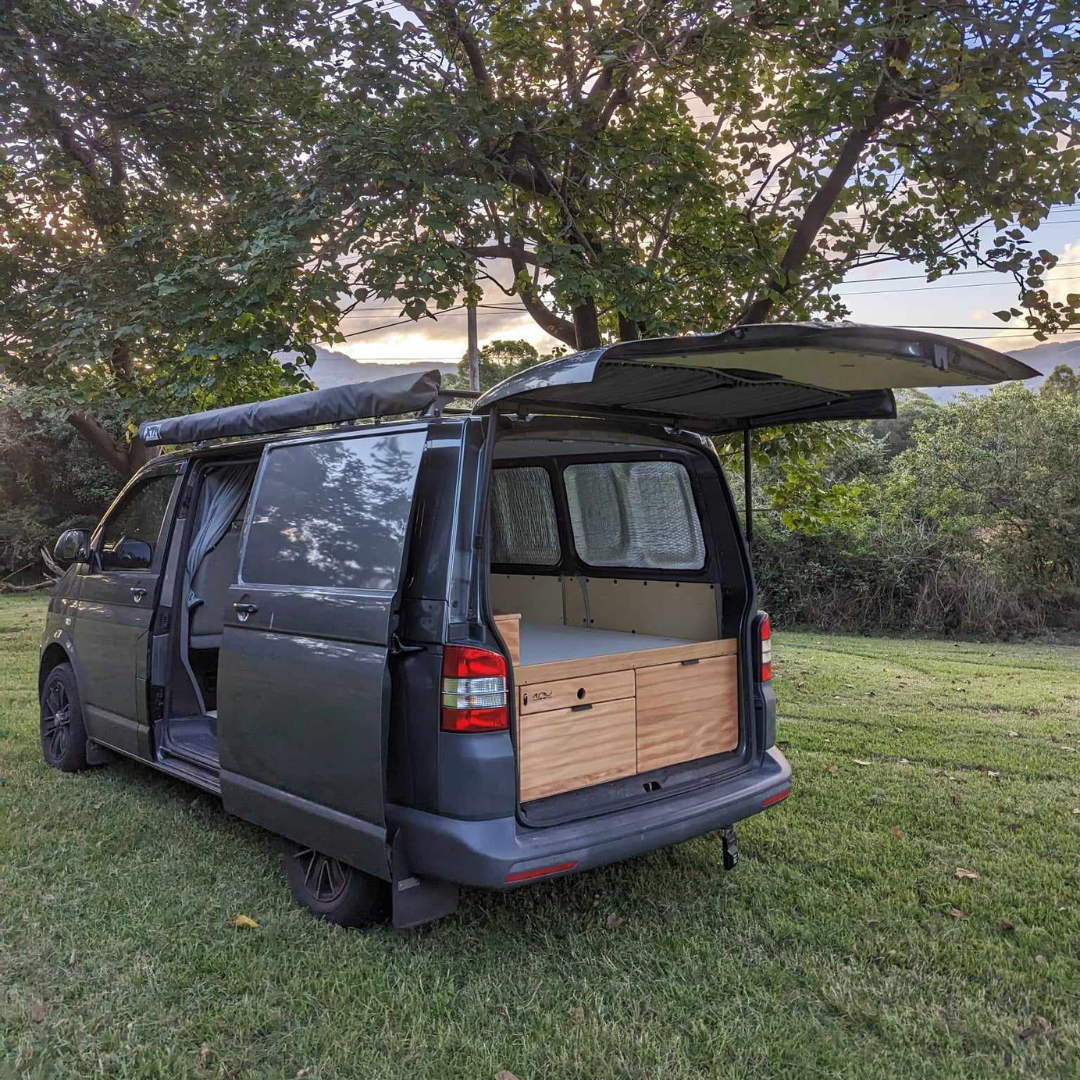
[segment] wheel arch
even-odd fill
[[[65,663],[73,664],[72,658],[61,644],[52,641],[43,652],[39,664],[38,688],[39,698],[50,672],[58,666]]]

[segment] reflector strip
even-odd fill
[[[576,867],[576,860],[545,867],[534,868],[509,874],[505,877],[505,883],[512,883],[550,875],[570,870]]]
[[[792,790],[790,787],[778,793],[763,800],[761,804],[762,808],[764,808],[775,804],[783,800],[789,796]]]

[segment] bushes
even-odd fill
[[[872,528],[861,534],[841,526],[811,536],[790,532],[772,523],[756,532],[753,557],[763,605],[780,625],[808,625],[823,629],[857,631],[888,630],[1003,637],[1069,621],[1067,606],[1061,599],[1019,589],[992,559],[971,551],[947,551],[936,544],[932,533],[913,521],[908,530]]]
[[[1000,637],[1050,626],[1080,626],[1080,398],[1066,394],[1036,395],[1011,385],[982,398],[965,398],[927,413],[912,428],[910,445],[873,477],[862,477],[867,495],[858,512],[813,535],[788,531],[766,514],[758,529],[754,557],[763,603],[781,624],[852,630],[912,630]]]
[[[90,455],[72,428],[60,420],[21,417],[13,408],[0,409],[0,578],[10,575],[30,564],[29,579],[39,581],[42,576],[38,563],[40,547],[50,549],[60,532],[69,527],[93,527],[118,490],[121,480],[108,467]]]

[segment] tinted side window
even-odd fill
[[[253,584],[394,590],[400,569],[416,475],[425,440],[424,431],[342,438],[270,448],[255,497],[241,570],[242,581]]]
[[[492,474],[491,507],[492,562],[496,564],[513,564],[555,566],[560,562],[561,555],[556,514],[549,474],[546,469],[538,467],[497,468]]]
[[[129,491],[121,503],[105,522],[100,541],[100,561],[103,569],[145,569],[153,561],[168,504],[177,479],[175,475],[163,475],[144,479]]]

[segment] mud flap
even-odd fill
[[[459,892],[457,885],[415,875],[409,866],[402,832],[400,828],[395,835],[391,850],[391,874],[392,922],[395,929],[411,928],[453,913],[458,908]]]
[[[108,764],[119,760],[118,755],[110,749],[92,740],[87,740],[85,750],[87,765],[94,766]]]

